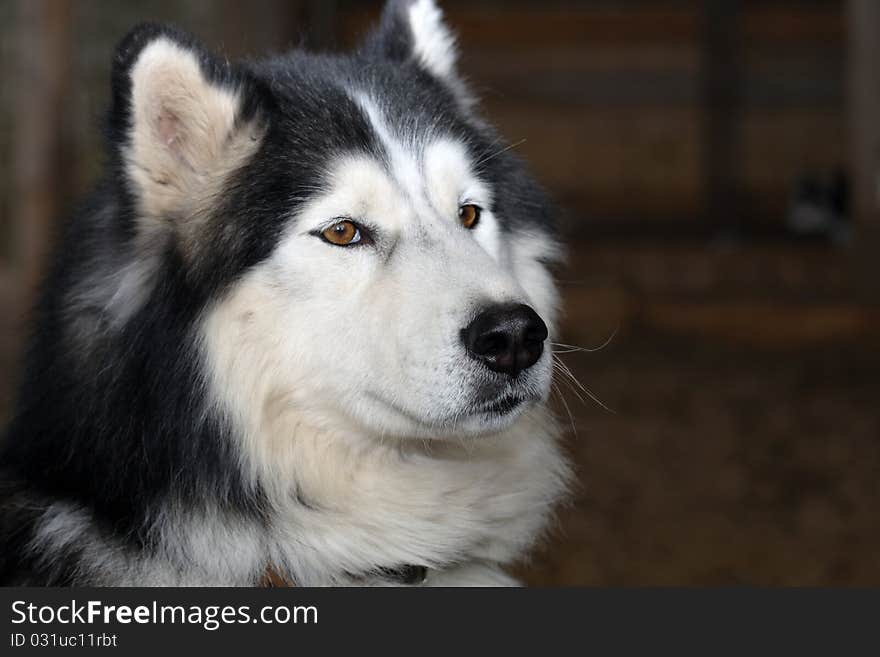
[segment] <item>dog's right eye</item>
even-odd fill
[[[320,237],[330,244],[338,246],[350,246],[361,242],[363,238],[360,228],[356,224],[349,220],[342,220],[337,223],[327,228],[320,232]]]

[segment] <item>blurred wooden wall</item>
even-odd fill
[[[462,70],[484,102],[485,111],[511,142],[525,141],[516,148],[568,212],[570,236],[613,236],[638,239],[713,236],[734,229],[744,236],[781,233],[792,183],[804,172],[822,173],[848,165],[856,180],[863,215],[876,199],[876,139],[878,25],[873,1],[789,0],[622,0],[616,1],[448,0],[440,3],[461,40]],[[108,98],[108,77],[113,45],[134,23],[143,20],[173,22],[201,36],[206,43],[232,56],[280,51],[295,44],[344,48],[356,42],[378,16],[382,1],[251,0],[109,2],[105,0],[22,0],[0,3],[2,70],[6,84],[0,88],[0,155],[8,173],[0,181],[0,369],[11,373],[30,293],[42,268],[54,225],[97,176],[101,166],[100,117]],[[9,375],[0,386],[0,407],[4,406]]]

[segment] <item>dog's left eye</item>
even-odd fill
[[[348,220],[342,220],[322,231],[320,235],[326,242],[338,246],[349,246],[361,242],[362,236],[360,228],[354,223]]]
[[[475,228],[479,221],[481,213],[481,208],[473,204],[465,204],[459,207],[459,218],[461,225],[467,229],[471,229]]]

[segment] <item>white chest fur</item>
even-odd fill
[[[417,563],[441,571],[473,563],[504,564],[521,555],[545,530],[553,505],[564,492],[570,473],[557,443],[555,422],[543,408],[526,414],[515,426],[501,434],[460,442],[368,443],[318,432],[301,432],[294,440],[289,464],[296,470],[292,485],[275,487],[276,524],[273,528],[274,559],[284,564],[300,584],[344,583],[348,573],[363,573],[375,568]]]

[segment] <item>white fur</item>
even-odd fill
[[[447,138],[432,139],[432,135],[409,135],[399,138],[393,135],[382,114],[379,104],[361,92],[354,97],[367,116],[390,158],[391,172],[397,192],[405,196],[411,211],[425,218],[440,217],[442,221],[456,223],[459,206],[466,203],[476,204],[483,209],[479,225],[472,234],[491,256],[497,260],[503,257],[498,224],[491,212],[493,196],[490,188],[473,174],[469,159],[462,144]],[[371,191],[363,186],[363,196]],[[381,196],[374,191],[372,197]],[[336,179],[347,179],[338,175]]]
[[[570,473],[558,447],[556,425],[543,407],[551,379],[550,349],[516,386],[534,396],[531,407],[500,419],[480,416],[469,408],[486,377],[481,365],[466,356],[458,334],[482,307],[495,302],[518,302],[532,304],[552,327],[557,294],[541,261],[554,249],[539,233],[514,235],[509,246],[490,211],[491,189],[474,175],[463,146],[447,140],[402,143],[392,138],[375,103],[359,98],[391,156],[390,168],[366,156],[344,156],[332,167],[327,191],[304,208],[270,260],[251,271],[204,318],[204,355],[217,408],[231,419],[242,440],[243,467],[269,491],[275,513],[270,540],[272,559],[301,584],[346,584],[350,574],[408,563],[423,564],[433,569],[428,584],[511,584],[498,567],[522,555],[546,526],[552,505],[563,492]],[[324,243],[312,233],[330,225],[341,216],[370,227],[376,244],[344,249]],[[488,208],[475,231],[459,225],[457,209],[465,200]]]
[[[455,37],[444,23],[442,12],[432,0],[416,0],[409,8],[409,19],[414,41],[414,53],[424,68],[439,77],[448,79],[454,75],[457,56]]]

